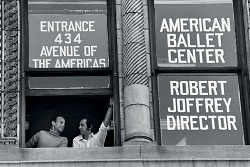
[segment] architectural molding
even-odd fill
[[[19,37],[20,32],[19,29],[19,1],[15,0],[10,0],[1,2],[2,16],[1,22],[2,27],[1,36],[2,41],[1,46],[2,46],[1,51],[1,132],[0,145],[14,146],[18,145],[19,137],[19,133],[18,129],[19,125],[19,108],[20,76],[20,60],[19,56],[20,52],[19,45],[20,38]]]

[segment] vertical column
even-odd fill
[[[2,49],[2,42],[3,26],[2,21],[3,15],[2,17],[3,12],[2,11],[3,7],[2,4],[3,4],[2,0],[0,0],[0,25],[1,32],[0,37],[1,41],[0,39],[0,78],[1,76],[0,83],[0,90],[2,93],[2,54],[3,56]],[[2,111],[2,98],[0,98],[1,105],[0,106],[0,139],[2,139],[3,133],[3,126]]]
[[[250,0],[247,0],[244,5],[244,2],[243,5],[247,6],[244,8],[248,8],[246,10],[247,20],[246,18],[248,25],[246,25],[247,29],[246,34],[248,35],[247,44],[249,44],[250,46]],[[248,72],[250,75],[250,51],[249,46],[246,47],[248,52],[247,58],[248,60],[247,59],[248,67]],[[246,0],[242,0],[243,2]]]
[[[20,71],[19,66],[20,62],[19,53],[19,37],[20,31],[19,26],[20,28],[19,17],[19,0],[2,0],[1,4],[2,6],[2,13],[1,11],[2,19],[1,18],[2,24],[1,29],[2,34],[1,63],[1,123],[1,134],[0,143],[1,145],[18,146],[19,134],[19,95],[20,89],[19,85],[20,79]]]
[[[144,23],[143,4],[143,0],[122,0],[122,14],[123,26],[122,30],[123,40],[123,72],[124,106],[125,135],[125,142],[130,141],[140,141],[145,142],[152,141],[150,134],[150,119],[149,98],[149,94],[147,70],[147,62],[145,41],[144,32]]]

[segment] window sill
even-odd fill
[[[13,148],[8,147],[4,148],[0,148],[0,164],[9,163],[17,164],[18,163],[48,163],[63,162],[67,163],[72,162],[137,162],[144,162],[142,161],[150,162],[161,161],[159,162],[176,161],[227,161],[248,160],[250,164],[250,146],[138,146],[133,145],[133,146],[112,147],[98,148],[87,148],[83,149],[79,148]]]

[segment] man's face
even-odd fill
[[[59,118],[58,116],[55,123],[53,120],[53,125],[55,130],[59,132],[62,132],[64,130],[65,124],[65,119],[64,118],[59,116]]]
[[[79,124],[79,128],[80,132],[81,135],[85,135],[89,130],[87,126],[87,119],[82,119]]]

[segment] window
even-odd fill
[[[159,145],[240,145],[248,143],[247,139],[246,130],[243,130],[246,125],[245,115],[248,109],[246,101],[248,95],[244,87],[248,87],[244,83],[245,78],[242,74],[246,68],[246,64],[243,63],[245,58],[244,51],[237,48],[244,43],[244,37],[239,37],[242,28],[235,29],[235,25],[242,24],[240,14],[236,15],[234,13],[238,6],[238,2],[230,0],[222,1],[185,0],[181,1],[167,0],[154,0],[149,6],[151,13],[150,21],[152,45],[152,69],[155,74],[153,82],[155,94],[154,95],[155,101],[154,105],[156,110],[155,114],[156,128],[156,138]]]
[[[107,18],[107,5],[105,0],[99,1],[77,1],[73,2],[65,1],[55,1],[51,2],[39,1],[33,1],[29,0],[29,68],[102,68],[109,67],[108,41]]]
[[[25,78],[25,100],[26,112],[25,117],[26,131],[22,132],[26,139],[22,141],[23,144],[33,135],[40,130],[49,130],[51,117],[58,114],[64,116],[66,121],[66,125],[62,135],[68,138],[69,143],[68,147],[72,146],[73,137],[79,135],[79,122],[82,117],[92,117],[98,129],[105,116],[109,103],[109,99],[112,95],[116,98],[117,91],[116,82],[113,73],[116,73],[116,61],[114,40],[115,32],[110,33],[115,23],[109,19],[114,18],[112,8],[113,2],[109,2],[105,0],[76,0],[72,1],[64,0],[28,0],[24,6],[28,7],[27,19],[24,23],[24,27],[28,28],[28,39],[24,48],[25,52],[23,71]],[[111,128],[108,134],[105,146],[113,146],[119,143],[115,137],[115,130],[117,127],[114,122],[117,113],[114,113],[113,118],[110,124]]]

